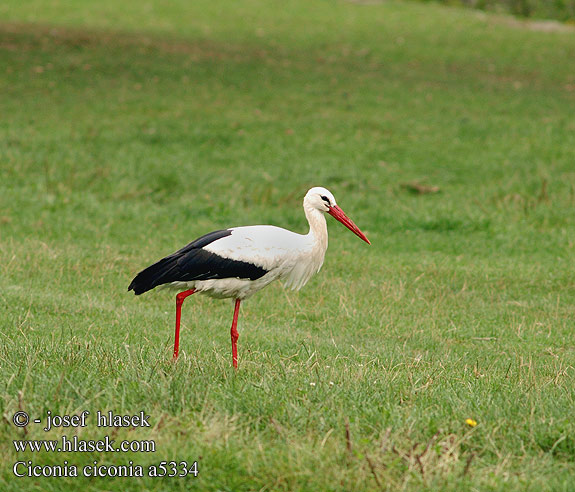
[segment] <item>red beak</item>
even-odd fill
[[[328,213],[333,217],[340,222],[355,234],[363,240],[369,244],[371,244],[367,237],[364,234],[355,224],[344,212],[339,206],[336,205],[329,208]]]

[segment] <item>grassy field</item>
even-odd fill
[[[498,13],[507,12],[525,18],[542,19],[546,20],[554,19],[571,24],[575,24],[575,0],[434,0],[447,5],[460,5]],[[551,27],[554,24],[546,23],[547,27]],[[431,0],[420,0],[426,2]]]
[[[0,7],[0,401],[2,413],[1,491],[204,491],[497,490],[514,491],[575,490],[575,332],[575,73],[567,60],[575,59],[574,32],[538,32],[506,18],[432,5],[335,1],[135,2],[60,0],[49,2],[7,0]],[[181,360],[171,363],[175,295],[163,291],[136,298],[125,290],[136,272],[206,231],[229,226],[268,223],[306,232],[301,201],[309,186],[326,186],[373,242],[370,248],[330,218],[331,242],[322,271],[298,294],[273,285],[241,306],[238,373],[232,370],[229,335],[233,304],[194,296],[184,304]],[[11,465],[28,460],[41,464],[151,465],[166,460],[199,460],[199,475],[182,478],[15,478]],[[149,413],[152,428],[103,429],[90,419],[88,427],[43,431],[38,423],[19,430],[10,421],[18,409],[33,417],[113,410],[119,414]],[[13,439],[58,439],[154,439],[156,453],[15,453]],[[440,188],[438,193],[418,193],[412,184]]]

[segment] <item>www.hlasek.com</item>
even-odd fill
[[[80,476],[91,477],[185,477],[189,476],[198,477],[198,461],[162,461],[149,465],[137,465],[131,460],[126,464],[101,464],[97,461],[84,464],[71,463],[65,459],[61,464],[42,465],[31,460],[18,460],[13,465],[13,474],[18,477],[76,477]],[[124,440],[117,443],[107,435],[98,440],[81,439],[77,436],[70,437],[64,435],[58,440],[12,440],[16,452],[87,453],[97,452],[106,453],[128,452],[135,453],[156,453],[156,444],[154,440]],[[149,416],[142,411],[134,415],[117,415],[110,411],[105,413],[97,411],[95,422],[98,427],[108,428],[133,427],[150,427]],[[90,419],[90,412],[86,411],[73,415],[54,415],[49,410],[46,415],[45,426],[41,429],[47,432],[52,429],[86,427]],[[15,412],[12,420],[15,426],[24,428],[31,423],[29,415],[23,411]],[[38,425],[44,423],[40,417],[31,422]]]

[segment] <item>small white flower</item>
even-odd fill
[[[316,385],[316,383],[314,382],[310,382],[310,386],[315,387]]]
[[[334,384],[333,380],[332,382],[331,380],[329,383],[330,386],[333,386]]]

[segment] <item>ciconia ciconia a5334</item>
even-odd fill
[[[328,213],[369,244],[369,240],[337,204],[333,194],[322,186],[309,189],[303,200],[303,208],[310,227],[308,234],[303,235],[270,225],[243,226],[211,232],[193,241],[178,251],[160,260],[137,274],[127,289],[139,295],[161,285],[184,290],[176,295],[176,317],[174,358],[178,358],[181,308],[185,298],[194,293],[202,293],[215,298],[235,298],[235,306],[231,332],[233,366],[237,369],[237,325],[240,303],[276,279],[283,279],[288,287],[298,290],[321,268],[328,244],[327,226],[324,213]]]

